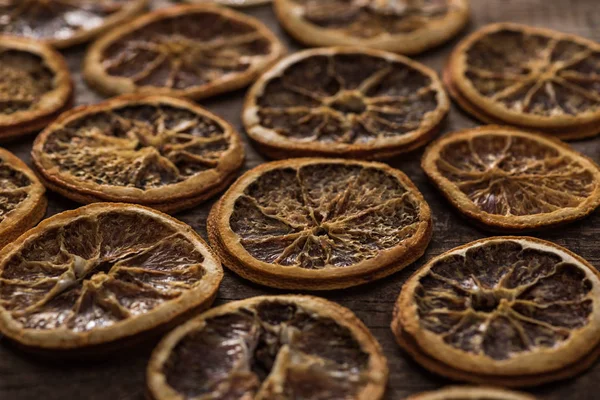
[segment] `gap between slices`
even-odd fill
[[[600,118],[600,82],[596,77],[600,72],[600,45],[583,38],[558,32],[515,24],[502,23],[489,25],[465,39],[454,51],[445,70],[445,78],[449,91],[466,111],[487,122],[504,123],[545,132],[566,139],[575,139],[597,135]],[[514,48],[522,49],[515,53]]]
[[[432,260],[416,272],[404,285],[395,309],[392,329],[402,347],[421,364],[434,372],[454,379],[479,383],[484,382],[506,386],[531,386],[573,376],[590,367],[599,355],[600,321],[600,281],[598,272],[583,259],[556,245],[535,238],[499,237],[477,241],[452,250]]]
[[[297,398],[316,399],[333,393],[358,399],[377,399],[382,396],[387,378],[387,369],[385,359],[378,344],[361,322],[348,310],[322,299],[300,296],[265,296],[230,303],[212,310],[178,328],[165,338],[154,351],[148,367],[147,377],[152,399],[159,400],[179,396],[199,398],[226,397],[262,399],[277,398]]]
[[[98,201],[124,201],[143,204],[172,213],[197,205],[218,192],[231,182],[243,162],[244,152],[239,135],[230,124],[202,108],[188,101],[162,96],[131,95],[113,99],[93,106],[82,107],[62,116],[57,122],[49,127],[36,139],[32,153],[35,167],[50,188],[75,201],[86,203]]]
[[[586,217],[600,205],[600,170],[594,162],[558,140],[540,135],[499,126],[484,126],[447,135],[432,144],[425,152],[422,162],[423,169],[444,195],[459,211],[478,224],[492,230],[513,231],[525,231],[563,224]]]
[[[464,27],[469,18],[469,8],[467,0],[427,0],[419,2],[411,2],[391,0],[353,0],[349,1],[331,0],[274,0],[276,16],[284,28],[296,39],[311,46],[350,45],[380,49],[405,54],[417,54],[447,41]]]
[[[265,164],[248,172],[238,180],[212,209],[208,222],[209,238],[226,266],[248,279],[265,285],[284,288],[307,288],[319,290],[353,286],[386,276],[401,269],[421,256],[430,240],[431,230],[431,219],[429,207],[417,189],[404,174],[383,164],[352,161],[321,159],[296,159]]]
[[[319,155],[364,158],[384,158],[410,151],[427,143],[439,128],[449,109],[449,102],[441,83],[435,72],[420,64],[404,57],[385,52],[347,47],[334,47],[300,52],[283,59],[260,78],[249,91],[244,107],[243,120],[246,131],[264,153],[273,158]]]
[[[0,33],[9,35],[22,36],[45,42],[57,48],[64,48],[85,42],[102,32],[126,21],[142,11],[147,4],[149,0],[105,0],[88,2],[57,0],[8,0],[0,4]]]
[[[197,5],[177,6],[158,10],[138,18],[128,25],[114,30],[100,39],[89,49],[84,62],[84,76],[87,82],[99,91],[110,95],[136,92],[182,96],[197,100],[244,87],[286,51],[277,37],[259,20],[227,8],[214,5]]]
[[[114,203],[100,203],[55,215],[23,235],[0,253],[0,332],[19,344],[32,349],[59,350],[75,350],[108,345],[142,333],[149,333],[166,325],[195,309],[204,309],[212,302],[222,277],[222,269],[209,248],[190,227],[161,213],[139,206]]]

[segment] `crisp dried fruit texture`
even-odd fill
[[[244,175],[226,194],[213,210],[209,228],[212,242],[221,248],[226,265],[252,280],[279,287],[309,287],[316,289],[355,285],[361,283],[360,276],[370,271],[370,278],[387,275],[411,263],[422,254],[429,240],[431,224],[429,208],[416,188],[402,173],[381,164],[319,159],[302,159],[267,164]]]
[[[93,106],[81,108],[63,117],[39,136],[34,146],[34,163],[43,178],[64,195],[79,201],[107,200],[136,202],[174,211],[196,204],[229,182],[243,161],[243,149],[238,135],[229,124],[203,109],[189,102],[165,97],[151,97],[137,96],[115,99]]]
[[[44,215],[47,202],[44,195],[45,189],[32,171],[18,158],[4,149],[0,149],[0,248],[11,242],[22,233],[37,223]]]
[[[457,33],[466,23],[469,16],[467,0],[275,0],[275,8],[280,22],[293,36],[305,43],[318,46],[335,45],[359,45],[408,54],[418,53],[444,42]]]
[[[210,303],[217,289],[222,273],[220,266],[205,243],[187,226],[162,214],[138,206],[104,203],[66,212],[46,220],[20,238],[0,254],[0,331],[10,338],[27,346],[52,349],[77,348],[109,342],[148,330],[167,322],[191,308]]]
[[[143,16],[126,26],[113,30],[94,44],[88,52],[84,65],[84,75],[90,84],[99,90],[108,94],[146,92],[184,96],[197,99],[243,87],[252,80],[267,66],[281,55],[284,50],[276,37],[258,20],[226,8],[212,5],[169,7]]]
[[[184,398],[288,399],[320,400],[325,399],[380,399],[383,393],[387,374],[385,360],[375,340],[355,317],[347,310],[321,299],[296,296],[276,296],[252,299],[231,303],[213,310],[190,322],[167,336],[154,352],[147,372],[151,397],[158,400],[180,396]]]
[[[427,174],[457,208],[471,218],[494,229],[505,230],[520,230],[535,229],[568,222],[587,216],[600,204],[600,170],[592,161],[556,140],[538,135],[495,126],[488,126],[447,135],[429,148],[423,158],[423,167]]]
[[[60,48],[65,47],[86,41],[103,31],[122,22],[140,12],[149,1],[146,0],[8,0],[3,0],[0,4],[0,33],[10,35],[21,36],[43,41]]]
[[[452,369],[469,372],[475,375],[488,374],[492,376],[533,376],[559,370],[577,362],[592,352],[600,340],[600,281],[598,272],[584,260],[558,246],[533,238],[506,238],[486,239],[457,248],[434,259],[414,274],[404,286],[397,307],[394,326],[397,335],[402,330],[416,342],[420,350]]]
[[[0,36],[0,139],[8,139],[37,130],[46,125],[60,113],[70,106],[72,99],[72,85],[67,65],[61,55],[46,45],[28,39]]]
[[[247,132],[267,154],[277,158],[287,158],[291,155],[339,155],[353,157],[382,158],[408,151],[426,143],[435,132],[449,110],[449,101],[435,72],[420,64],[403,57],[384,52],[353,48],[330,48],[301,52],[284,59],[261,77],[249,92],[245,105],[243,120]]]
[[[576,36],[514,24],[493,24],[467,38],[454,52],[448,67],[450,83],[468,107],[475,109],[476,116],[481,113],[489,117],[482,118],[491,122],[500,121],[547,131],[564,138],[576,137],[597,133],[600,117],[600,44]]]
[[[535,398],[527,394],[491,387],[461,386],[454,386],[452,387],[446,387],[436,391],[426,392],[411,396],[405,400],[535,400]]]

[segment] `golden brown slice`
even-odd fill
[[[457,386],[453,387],[448,387],[435,391],[421,393],[408,398],[405,400],[535,400],[534,397],[524,393],[520,393],[492,387],[480,387]]]
[[[168,212],[175,212],[196,205],[219,192],[229,185],[243,163],[244,152],[240,137],[231,125],[213,114],[189,101],[162,96],[131,95],[112,99],[104,103],[81,107],[63,115],[36,138],[32,153],[34,165],[46,185],[51,189],[75,201],[86,203],[101,201],[120,201],[142,204]]]
[[[46,211],[47,200],[44,194],[45,189],[36,176],[21,160],[5,149],[0,148],[0,248],[10,243],[24,232],[38,223],[43,217]]]
[[[486,26],[463,40],[454,50],[445,69],[444,79],[451,94],[464,110],[484,122],[506,124],[537,130],[565,139],[576,139],[600,134],[600,44],[584,38],[555,31],[510,23],[499,23]]]
[[[284,53],[285,49],[273,33],[257,19],[224,7],[207,4],[171,7],[150,13],[112,31],[98,40],[90,47],[84,62],[84,77],[91,86],[108,95],[137,92],[181,96],[198,99],[241,88],[247,85]]]
[[[407,58],[386,52],[355,48],[336,47],[299,52],[282,60],[260,78],[248,93],[244,108],[243,119],[246,131],[264,153],[273,158],[288,158],[292,156],[337,156],[359,158],[385,158],[412,150],[427,143],[437,132],[449,109],[449,101],[437,74],[425,66]]]
[[[88,41],[99,34],[123,23],[141,12],[147,4],[149,0],[3,0],[0,4],[0,33],[27,37],[45,42],[57,48],[63,48]]]
[[[63,111],[71,106],[73,99],[73,86],[67,65],[63,57],[49,46],[33,40],[6,36],[0,36],[0,140],[6,140],[39,130],[47,125]]]
[[[294,38],[310,46],[330,46],[349,45],[379,49],[405,54],[416,54],[443,43],[458,33],[466,24],[469,18],[469,0],[274,0],[275,11],[281,24]]]
[[[320,298],[294,295],[290,296],[263,296],[229,303],[209,311],[181,326],[164,338],[152,355],[147,371],[147,379],[150,397],[155,400],[180,399],[300,399],[309,400],[334,399],[378,400],[382,398],[388,375],[387,362],[377,341],[363,324],[349,309]]]
[[[244,174],[226,193],[212,209],[208,221],[208,230],[210,241],[225,265],[243,277],[268,286],[287,289],[324,290],[354,286],[385,277],[403,268],[422,256],[430,240],[432,225],[430,209],[419,191],[403,173],[384,164],[334,159],[294,159],[264,164]]]
[[[508,231],[521,231],[539,229],[566,223],[589,216],[600,204],[600,170],[594,162],[556,139],[499,126],[487,126],[454,133],[445,136],[432,144],[425,153],[422,163],[423,169],[444,195],[459,211],[475,222],[493,230]]]
[[[204,241],[188,226],[164,214],[139,206],[115,203],[100,203],[55,215],[29,231],[0,252],[0,332],[12,340],[27,347],[50,350],[82,349],[91,346],[104,345],[158,328],[194,310],[203,309],[212,303],[222,277],[221,265]]]
[[[473,242],[454,249],[435,258],[417,271],[404,285],[395,308],[392,329],[400,345],[418,362],[431,371],[457,380],[512,387],[536,385],[573,376],[590,367],[600,354],[600,274],[587,261],[565,249],[552,243],[529,237],[496,237]]]

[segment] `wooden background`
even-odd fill
[[[396,157],[390,164],[402,170],[415,182],[431,206],[434,218],[434,238],[425,256],[413,265],[401,272],[377,282],[353,289],[318,294],[352,309],[366,324],[381,343],[389,360],[390,376],[386,399],[401,399],[416,392],[433,389],[451,383],[427,372],[407,357],[397,346],[389,329],[393,304],[403,283],[412,272],[426,260],[456,246],[487,236],[461,219],[427,181],[418,164],[422,150],[409,155]],[[67,360],[39,360],[6,346],[5,340],[0,340],[0,400],[22,399],[31,400],[103,399],[118,400],[143,398],[145,385],[144,378],[146,363],[152,348],[151,344],[123,351],[104,360],[89,360],[75,363]],[[471,31],[484,24],[500,21],[511,21],[552,28],[600,40],[600,5],[597,0],[472,0],[472,21],[467,30]],[[537,236],[562,245],[579,254],[596,266],[600,266],[600,254],[598,236],[600,232],[600,211],[583,221],[563,228],[542,233]],[[529,390],[542,399],[600,399],[600,361],[590,370],[577,378]],[[263,294],[276,294],[280,292],[252,284],[227,271],[216,304]],[[220,115],[241,129],[240,115],[244,91],[201,102],[204,106]],[[85,46],[65,51],[77,86],[77,104],[97,103],[101,98],[88,89],[81,79],[79,70]],[[269,6],[261,6],[243,11],[259,18],[282,37],[291,52],[301,47],[282,32]],[[212,201],[202,206],[176,216],[206,237],[205,226],[206,218]],[[415,58],[439,72],[456,40]],[[469,118],[454,107],[443,133],[476,126],[477,122]],[[573,143],[574,147],[599,162],[600,158],[600,138]],[[79,206],[51,192],[47,216]],[[6,147],[29,163],[32,137],[10,145]],[[265,161],[247,142],[247,169]],[[160,7],[176,1],[154,0],[153,7]]]

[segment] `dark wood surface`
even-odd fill
[[[383,280],[353,289],[318,294],[352,309],[365,323],[381,343],[389,360],[390,376],[386,399],[402,399],[411,394],[440,387],[451,383],[428,373],[404,354],[395,343],[389,327],[393,305],[403,283],[412,272],[430,258],[454,247],[489,235],[469,225],[458,216],[427,181],[419,166],[422,150],[412,154],[397,157],[389,163],[406,173],[418,186],[433,210],[435,228],[432,242],[423,258],[403,271]],[[144,395],[144,373],[152,344],[123,349],[117,356],[112,355],[105,359],[74,362],[57,357],[52,360],[40,360],[8,346],[5,340],[0,340],[0,400],[19,399],[27,400],[108,399],[113,400],[142,399]],[[471,0],[473,10],[472,21],[467,30],[471,31],[487,23],[502,21],[511,21],[553,28],[600,40],[600,5],[597,0]],[[600,266],[600,254],[598,238],[600,231],[600,213],[596,212],[584,221],[561,228],[541,233],[537,236],[560,244],[579,254],[596,266]],[[543,399],[600,399],[600,363],[577,378],[528,390]],[[252,284],[227,271],[216,304],[263,294],[276,294],[281,292]],[[201,103],[234,124],[241,130],[240,115],[244,92],[240,91]],[[78,104],[94,103],[103,99],[86,87],[79,74],[80,66],[85,46],[64,51],[76,80]],[[261,19],[283,38],[291,52],[300,47],[286,36],[278,25],[269,6],[262,6],[244,11]],[[212,201],[202,206],[176,216],[206,237],[205,223]],[[439,71],[452,47],[456,44],[456,40],[415,58]],[[477,122],[465,116],[454,105],[443,133],[476,126]],[[595,160],[600,162],[600,138],[572,143],[574,147]],[[79,206],[50,192],[47,216]],[[29,163],[32,137],[9,145],[7,148]],[[245,168],[249,169],[266,161],[246,142],[247,159]],[[154,7],[164,6],[168,0],[154,0]]]

